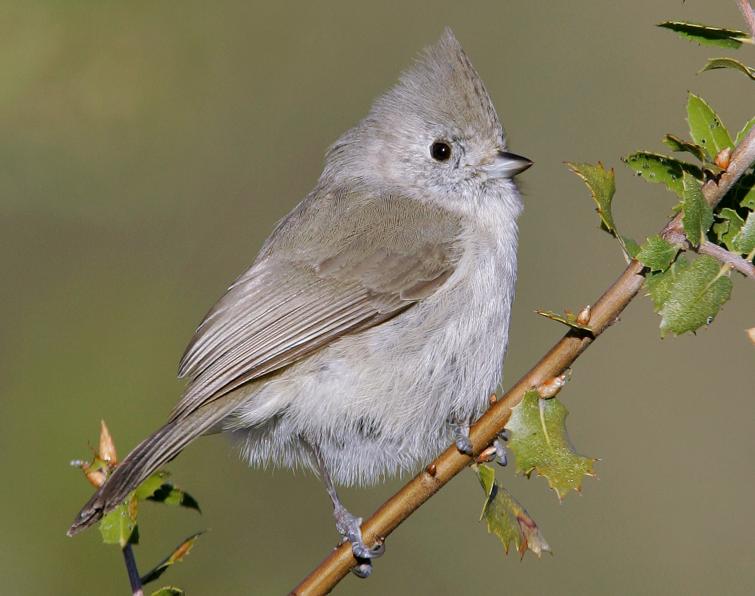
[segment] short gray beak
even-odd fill
[[[493,176],[497,177],[512,178],[521,173],[533,165],[533,162],[527,158],[510,152],[499,151],[492,165],[488,166],[488,170]]]

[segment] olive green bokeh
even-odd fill
[[[0,23],[0,209],[2,326],[0,347],[1,591],[8,594],[126,594],[127,580],[117,549],[101,545],[97,530],[69,540],[64,531],[91,490],[67,460],[87,456],[104,416],[122,454],[164,420],[181,389],[173,374],[180,354],[203,313],[251,260],[273,225],[310,189],[320,171],[324,149],[360,117],[420,48],[436,40],[445,24],[452,26],[485,81],[509,133],[511,150],[534,159],[536,166],[521,177],[527,207],[521,222],[521,271],[506,370],[507,380],[519,377],[564,329],[532,313],[534,309],[578,308],[596,298],[624,267],[620,249],[599,226],[585,187],[561,162],[602,160],[618,169],[614,216],[622,232],[640,240],[658,231],[676,197],[633,176],[618,158],[638,149],[660,150],[664,132],[686,136],[684,114],[688,89],[708,99],[734,133],[753,113],[752,81],[731,70],[695,74],[707,58],[728,53],[686,42],[653,24],[672,18],[742,28],[734,1],[498,2],[375,3],[137,2],[3,2]],[[569,433],[580,452],[602,458],[580,496],[570,494],[561,505],[542,479],[514,478],[513,468],[499,478],[537,521],[555,555],[542,558],[507,556],[478,520],[482,497],[473,474],[465,472],[394,533],[370,580],[345,579],[338,594],[750,594],[753,588],[752,474],[755,352],[742,330],[754,325],[755,286],[741,279],[714,325],[696,335],[661,341],[650,301],[639,299],[575,366],[572,380],[560,397],[570,410]],[[198,594],[279,594],[291,588],[337,542],[326,493],[308,474],[247,470],[222,438],[202,439],[171,465],[175,480],[198,498],[205,514],[145,505],[136,555],[145,570],[196,529],[209,528],[186,562],[169,570],[164,579]],[[343,491],[351,510],[367,514],[400,485],[395,481],[376,489]],[[755,63],[753,47],[743,46],[736,55],[746,63]]]

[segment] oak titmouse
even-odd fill
[[[251,267],[234,282],[197,329],[180,363],[180,375],[190,381],[167,423],[137,446],[82,509],[68,533],[77,533],[119,504],[140,483],[200,435],[222,430],[233,435],[250,464],[310,467],[322,477],[334,504],[337,527],[361,560],[375,557],[381,549],[363,545],[358,520],[340,504],[333,485],[372,484],[387,475],[410,470],[438,454],[454,436],[453,420],[462,429],[484,411],[488,396],[500,381],[516,277],[517,219],[522,207],[513,177],[531,165],[531,161],[508,152],[504,133],[485,87],[450,29],[435,45],[425,50],[394,88],[375,101],[367,117],[337,140],[327,153],[324,170],[313,191],[276,226]]]

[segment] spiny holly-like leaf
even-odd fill
[[[184,591],[178,587],[172,586],[165,586],[152,593],[151,596],[184,596]]]
[[[690,92],[688,97],[687,110],[687,118],[691,136],[695,143],[703,147],[712,161],[722,149],[733,146],[730,135],[718,116],[702,98]]]
[[[154,473],[145,480],[135,491],[135,496],[140,500],[149,500],[164,503],[170,505],[176,505],[194,509],[201,512],[198,502],[190,495],[181,489],[177,488],[166,480],[170,475],[166,470],[161,470]]]
[[[658,235],[655,235],[648,238],[646,242],[641,246],[636,258],[644,265],[652,271],[665,271],[672,263],[679,249]]]
[[[495,481],[495,470],[491,467],[483,464],[474,467],[486,497],[480,519],[485,519],[489,533],[496,535],[502,543],[507,554],[512,543],[522,557],[528,548],[539,557],[545,551],[550,552],[550,548],[540,532],[536,524],[523,507],[514,499],[512,495]]]
[[[652,183],[662,183],[670,190],[681,197],[683,193],[683,187],[682,178],[684,173],[688,173],[702,181],[704,172],[698,167],[665,155],[643,151],[634,153],[622,158],[623,162],[645,180]]]
[[[733,239],[732,244],[732,250],[742,254],[750,254],[755,248],[755,212],[751,211],[748,215],[746,220],[737,234]]]
[[[658,313],[662,316],[660,328],[662,337],[668,332],[678,335],[690,331],[694,331],[706,324],[711,323],[721,307],[730,297],[732,282],[719,262],[711,256],[701,255],[688,266],[678,271],[665,289],[666,296]]]
[[[547,479],[550,486],[561,500],[571,490],[580,490],[583,476],[594,476],[593,466],[595,459],[578,455],[570,444],[565,427],[565,419],[568,413],[566,407],[556,398],[542,399],[536,390],[529,390],[524,396],[521,402],[512,409],[511,418],[505,427],[511,432],[507,446],[515,456],[517,471],[528,476],[534,471]]]
[[[195,498],[185,491],[170,484],[163,484],[148,500],[160,502],[170,505],[183,507],[193,509],[201,513],[200,506]]]
[[[691,142],[671,134],[667,134],[662,141],[666,145],[673,151],[678,152],[689,152],[702,162],[704,162],[707,158],[706,154],[703,148]]]
[[[151,570],[141,577],[141,583],[146,584],[156,580],[171,566],[183,560],[191,551],[198,538],[204,532],[199,532],[187,538],[174,549],[172,553]]]
[[[726,207],[720,210],[715,216],[723,220],[714,224],[712,228],[717,238],[718,242],[723,244],[729,250],[733,250],[733,241],[745,222],[734,209]]]
[[[197,501],[192,496],[181,489],[177,488],[171,484],[165,483],[158,488],[152,495],[148,497],[148,500],[163,503],[169,505],[180,506],[196,510],[201,513],[201,510]]]
[[[739,61],[732,58],[723,57],[721,58],[709,59],[700,72],[718,69],[733,69],[742,72],[752,80],[755,80],[755,69],[746,65]]]
[[[615,177],[613,168],[606,170],[602,163],[595,164],[566,162],[567,167],[583,180],[590,191],[600,218],[603,229],[615,236],[617,235],[616,229],[611,210],[611,205],[615,190]]]
[[[701,184],[693,177],[685,173],[683,179],[683,186],[684,190],[682,206],[683,210],[683,217],[682,221],[685,233],[689,241],[693,246],[697,246],[705,239],[705,235],[713,222],[713,213],[702,192]]]
[[[735,140],[735,145],[739,145],[739,144],[745,137],[749,132],[752,127],[755,126],[755,117],[748,121],[745,125],[737,134]]]
[[[645,284],[649,295],[654,305],[655,312],[659,312],[671,295],[671,289],[677,278],[690,264],[682,257],[680,257],[664,272],[650,274],[646,277]]]
[[[539,309],[534,312],[544,317],[563,324],[569,327],[592,333],[591,328],[585,324],[583,324],[578,321],[578,315],[566,310],[563,316],[551,311],[539,310]]]
[[[138,542],[138,532],[136,523],[138,507],[138,502],[132,493],[123,503],[104,516],[100,522],[99,527],[104,544],[117,544],[123,547],[129,543],[134,544]]]
[[[682,37],[703,45],[708,45],[734,49],[739,48],[742,43],[751,43],[750,35],[746,32],[738,30],[713,27],[701,24],[675,21],[669,21],[658,24],[658,26],[664,28],[674,31]]]

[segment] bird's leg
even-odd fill
[[[466,455],[472,455],[473,451],[473,447],[469,435],[470,426],[469,421],[464,421],[454,418],[450,418],[448,422],[450,424],[453,431],[454,439],[457,449],[462,453]]]
[[[350,542],[353,554],[360,563],[352,570],[358,577],[367,578],[371,572],[371,559],[381,556],[384,551],[384,544],[381,542],[370,548],[365,545],[362,537],[361,528],[362,519],[355,516],[349,512],[341,502],[337,494],[336,489],[319,449],[315,445],[310,445],[313,452],[320,477],[333,504],[333,515],[335,519],[337,531],[341,534],[345,541]]]

